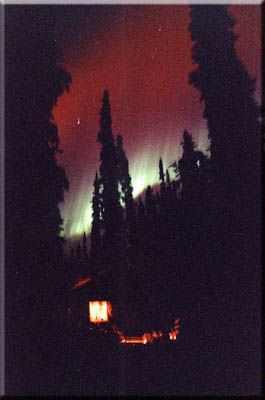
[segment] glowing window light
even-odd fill
[[[105,301],[90,301],[89,304],[89,310],[90,322],[95,323],[108,322],[109,318],[110,315],[111,317],[111,305],[109,302]]]

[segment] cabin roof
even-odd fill
[[[80,294],[84,292],[90,296],[88,297],[99,298],[103,297],[107,299],[112,296],[115,292],[119,292],[120,285],[124,285],[124,278],[127,284],[138,275],[138,269],[132,268],[128,263],[125,267],[125,273],[123,277],[123,284],[122,282],[115,273],[115,269],[109,269],[102,271],[97,275],[89,275],[81,279],[69,288],[69,292],[74,295],[80,293]]]

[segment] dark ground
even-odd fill
[[[228,343],[218,343],[213,337],[206,345],[198,340],[189,346],[181,341],[148,345],[127,345],[102,342],[95,346],[85,339],[70,343],[66,346],[62,344],[51,351],[52,346],[43,353],[37,356],[29,353],[24,348],[24,356],[20,351],[21,357],[20,361],[15,364],[11,360],[7,361],[7,370],[9,378],[6,390],[8,395],[14,394],[39,396],[44,395],[70,396],[87,395],[117,395],[189,395],[193,396],[206,395],[260,395],[261,369],[254,350],[250,344],[248,350],[241,352],[242,342],[232,348]]]
[[[179,341],[133,346],[118,343],[114,336],[99,340],[96,334],[93,340],[86,330],[81,335],[52,323],[46,325],[37,332],[34,321],[30,324],[24,313],[12,313],[6,325],[5,350],[6,361],[5,366],[6,385],[5,390],[6,395],[35,396],[53,395],[57,396],[104,395],[117,396],[121,395],[200,396],[212,395],[229,396],[239,396],[261,395],[261,336],[260,313],[255,312],[257,305],[248,306],[248,313],[240,306],[231,301],[229,306],[212,307],[210,312],[200,312],[200,318],[181,319]]]

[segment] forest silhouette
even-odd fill
[[[250,367],[257,376],[260,359],[261,254],[260,143],[261,127],[258,119],[260,111],[254,99],[255,83],[238,57],[234,47],[236,36],[233,31],[235,21],[229,14],[226,6],[193,6],[189,8],[191,20],[188,29],[194,43],[190,55],[198,68],[189,73],[190,84],[195,86],[201,94],[210,144],[210,157],[197,149],[190,132],[184,131],[181,144],[183,151],[181,158],[165,169],[162,159],[158,160],[157,171],[160,183],[157,190],[148,186],[144,196],[134,199],[129,164],[123,145],[122,134],[112,135],[111,92],[104,90],[99,120],[100,126],[97,138],[100,147],[100,168],[95,174],[92,204],[93,212],[90,245],[86,233],[69,256],[63,249],[64,240],[61,235],[63,222],[58,207],[69,185],[64,169],[57,164],[56,155],[60,151],[58,130],[52,119],[52,110],[62,93],[70,88],[71,77],[61,66],[61,56],[52,37],[52,7],[38,6],[38,14],[27,7],[7,7],[5,22],[13,27],[6,35],[6,155],[5,159],[6,185],[5,190],[6,264],[6,386],[8,394],[16,393],[31,394],[28,376],[36,376],[36,381],[48,379],[43,370],[41,379],[35,373],[47,358],[59,366],[71,340],[80,341],[56,310],[70,287],[79,280],[105,272],[113,286],[112,295],[125,319],[135,312],[143,331],[170,327],[177,315],[181,317],[182,346],[192,355],[195,344],[216,357],[222,347],[235,359],[243,352],[251,351]],[[30,353],[34,359],[25,376],[20,374],[21,362]],[[24,17],[31,22],[27,26],[19,24]],[[41,29],[41,23],[49,24],[45,34]],[[169,167],[176,176],[170,179]],[[251,384],[251,392],[259,385]],[[121,317],[121,327],[126,328]]]

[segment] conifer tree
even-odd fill
[[[128,241],[128,245],[133,240],[135,233],[135,223],[136,223],[135,219],[136,215],[135,210],[133,196],[133,189],[131,183],[131,178],[129,172],[129,167],[128,160],[124,151],[123,146],[123,140],[121,135],[117,135],[117,154],[119,177],[119,181],[121,185],[122,196],[122,200],[125,205],[125,219],[127,231]]]
[[[99,182],[98,173],[96,172],[94,183],[94,190],[92,204],[93,212],[92,216],[93,218],[92,222],[91,235],[91,246],[90,255],[93,257],[98,256],[101,248],[101,223],[100,202],[100,186]]]
[[[182,197],[194,197],[195,191],[198,190],[198,170],[199,170],[197,153],[195,150],[195,145],[191,135],[185,130],[183,136],[183,140],[181,143],[183,150],[182,158],[178,161],[178,173],[179,173],[182,186]]]
[[[169,196],[170,196],[171,190],[171,182],[169,174],[168,169],[166,169],[166,187],[168,195]]]
[[[79,262],[81,261],[82,257],[82,253],[80,243],[79,241],[76,249],[76,257]]]
[[[106,250],[106,255],[112,259],[117,259],[117,255],[121,252],[123,220],[123,213],[120,201],[120,194],[118,188],[119,176],[118,163],[112,130],[111,109],[109,99],[109,93],[105,89],[102,101],[103,104],[100,113],[100,130],[98,134],[98,141],[102,145],[100,153],[100,176],[102,183],[102,225],[104,229],[103,244]]]
[[[5,244],[6,276],[6,290],[5,305],[7,330],[11,333],[6,343],[7,354],[14,347],[14,343],[19,341],[21,351],[28,345],[28,352],[32,355],[39,351],[46,352],[43,348],[53,334],[53,339],[59,337],[57,328],[50,330],[50,326],[54,326],[54,312],[56,308],[56,295],[65,285],[65,275],[63,251],[64,239],[60,236],[63,222],[58,205],[64,200],[64,193],[68,188],[68,181],[64,170],[57,162],[57,157],[60,152],[58,130],[53,120],[52,111],[56,105],[58,97],[62,95],[65,90],[69,91],[71,77],[62,67],[62,59],[54,38],[54,28],[55,18],[53,7],[35,6],[13,6],[5,8],[5,59],[7,67],[5,77],[5,110],[5,127],[6,131],[5,146],[5,219],[6,237]],[[34,339],[29,333],[35,331]],[[6,389],[13,393],[13,388]],[[23,314],[20,310],[23,303]]]
[[[255,90],[255,79],[250,78],[247,69],[239,59],[235,49],[236,36],[232,29],[236,23],[234,19],[228,12],[227,5],[191,5],[190,10],[191,21],[189,28],[194,45],[192,49],[192,59],[198,65],[197,69],[190,73],[190,81],[200,92],[205,105],[203,115],[207,122],[209,133],[212,170],[213,168],[216,183],[226,195],[237,192],[241,193],[241,199],[259,190],[260,148],[260,139],[261,129],[258,121],[259,109],[253,97]]]
[[[166,176],[164,172],[163,163],[162,159],[160,157],[159,164],[159,171],[160,187],[160,191],[159,195],[157,192],[157,197],[156,202],[159,206],[160,218],[160,222],[161,226],[160,230],[163,229],[163,225],[165,225],[166,221],[167,220],[165,220],[168,209],[169,203],[168,205],[169,194],[167,190],[166,189],[165,176]]]
[[[156,211],[155,197],[154,196],[153,191],[150,185],[147,188],[145,197],[145,201],[146,219],[147,223],[149,226],[154,224],[156,219],[157,212]]]
[[[16,254],[10,253],[10,257],[16,259],[23,276],[30,274],[33,279],[38,279],[41,273],[48,268],[43,275],[48,276],[55,282],[60,281],[50,276],[58,269],[58,263],[62,256],[62,249],[63,239],[59,236],[62,229],[62,220],[58,205],[64,198],[64,191],[68,189],[68,183],[64,169],[57,164],[56,156],[60,151],[58,130],[52,119],[52,110],[64,90],[68,90],[72,79],[60,65],[61,55],[52,36],[54,18],[51,10],[45,7],[36,11],[29,7],[20,8],[19,13],[12,7],[6,12],[6,22],[9,27],[6,37],[7,50],[6,60],[13,68],[7,69],[6,80],[7,95],[6,100],[6,163],[6,198],[12,200],[6,202],[7,232],[9,239],[7,245],[12,247],[12,240],[16,241]],[[33,265],[42,265],[47,264],[40,272],[30,270]],[[41,26],[46,25],[47,29],[44,35]],[[23,22],[28,21],[27,27]]]
[[[168,189],[170,189],[171,183],[169,173],[167,168],[166,171],[166,180]]]
[[[136,212],[137,210],[136,217],[136,222],[137,232],[136,236],[138,239],[138,243],[141,243],[143,237],[144,237],[146,230],[146,218],[144,202],[142,200],[140,196],[136,205]]]
[[[226,312],[222,304],[222,313],[234,313],[231,319],[236,320],[238,329],[235,340],[239,340],[245,325],[245,320],[251,316],[252,320],[252,328],[248,339],[253,343],[258,343],[260,312],[260,289],[259,285],[261,241],[260,221],[261,217],[260,152],[260,142],[261,128],[258,119],[260,111],[253,97],[255,90],[255,80],[249,76],[247,69],[238,57],[235,47],[237,37],[233,31],[236,21],[228,12],[228,7],[224,5],[191,5],[190,10],[190,20],[189,30],[194,44],[192,48],[192,58],[198,67],[189,74],[190,81],[198,90],[204,103],[204,111],[203,116],[207,121],[210,143],[212,179],[206,214],[210,216],[206,232],[208,233],[201,256],[205,259],[204,264],[213,283],[215,293],[222,294],[224,289],[231,292]],[[243,292],[244,287],[248,288],[245,296]],[[241,304],[245,304],[243,313]],[[256,346],[256,356],[259,351]],[[234,285],[230,287],[233,279]]]
[[[85,231],[83,235],[82,251],[82,256],[84,261],[86,261],[88,257],[87,248],[87,239]]]
[[[138,223],[140,222],[144,223],[145,221],[145,207],[143,202],[141,198],[142,197],[139,197],[138,204]]]
[[[189,29],[194,45],[192,49],[192,58],[198,67],[190,73],[190,81],[199,91],[204,104],[204,111],[203,116],[206,120],[209,133],[211,157],[210,161],[212,174],[211,197],[212,209],[211,214],[215,221],[211,224],[217,226],[220,222],[219,215],[223,215],[222,223],[218,229],[231,245],[231,237],[228,241],[227,232],[234,233],[235,247],[239,248],[240,243],[238,239],[238,232],[244,233],[247,242],[252,241],[252,248],[260,248],[260,236],[259,223],[261,215],[260,187],[260,141],[261,127],[258,119],[260,111],[253,97],[255,90],[255,80],[250,77],[246,68],[238,57],[235,48],[236,36],[232,29],[236,23],[233,17],[229,15],[227,5],[207,5],[199,6],[191,5],[190,10],[191,21]],[[242,255],[248,250],[243,250]]]
[[[163,193],[164,195],[165,191],[165,176],[163,166],[163,162],[161,158],[160,157],[159,164],[159,176],[160,182],[161,194]]]

